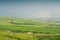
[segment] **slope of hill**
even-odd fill
[[[45,39],[48,40],[52,38],[52,40],[56,38],[56,40],[58,40],[60,36],[60,25],[57,25],[57,24],[49,24],[49,23],[43,23],[43,22],[39,22],[35,20],[28,20],[28,19],[23,19],[23,18],[13,18],[11,17],[10,19],[9,17],[0,17],[0,40],[4,40],[5,39],[5,40],[40,40],[41,37],[41,40],[45,40]],[[44,35],[48,34],[48,36],[46,36],[46,39]],[[43,36],[41,36],[42,34],[44,34]],[[53,36],[49,34],[53,34]],[[55,35],[55,34],[58,34],[58,35]],[[47,38],[49,36],[49,38]],[[30,33],[32,33],[30,34]],[[40,34],[41,34],[41,35]],[[27,36],[28,35],[28,36]],[[39,35],[40,35],[40,36]],[[49,35],[50,35],[50,36]],[[28,39],[29,38],[29,39]]]

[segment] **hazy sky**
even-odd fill
[[[15,17],[13,16],[18,17],[31,18],[39,18],[43,17],[41,18],[52,17],[60,17],[60,1],[0,1],[0,16],[11,16]]]

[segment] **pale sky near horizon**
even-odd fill
[[[17,17],[30,18],[42,18],[55,17],[60,17],[60,1],[0,1],[0,16],[6,16],[15,17],[13,16]]]

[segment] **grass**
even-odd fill
[[[60,33],[60,30],[59,32],[60,28],[59,30],[54,28],[52,29],[53,28],[49,28],[45,27],[47,28],[43,27],[35,27],[31,26],[33,27],[28,26],[30,27],[26,26],[21,26],[9,25],[0,25],[0,30],[7,30],[12,31],[16,32],[14,31],[21,32],[27,32],[31,31],[29,32],[40,33],[46,33],[53,34],[51,33],[57,34],[55,33]]]
[[[3,17],[0,17],[0,40],[60,40],[60,25],[54,24],[45,23],[36,21],[34,20],[30,20],[19,18],[11,18],[5,17],[7,18]],[[31,34],[26,34],[29,32],[33,33]],[[54,34],[59,34],[57,35]],[[44,34],[44,35],[43,36],[43,34]],[[54,35],[51,35],[52,34]]]
[[[40,34],[36,35],[38,34],[31,34],[31,35],[23,33],[14,33],[6,31],[2,31],[1,33],[0,31],[0,40],[60,40],[60,35],[58,35],[52,34],[54,35],[50,34],[51,35],[47,34],[43,34],[39,35]]]

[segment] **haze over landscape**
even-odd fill
[[[60,10],[59,12],[60,8],[60,2],[58,1],[0,1],[0,16],[5,16],[16,17],[29,18],[50,18],[55,17],[53,18],[60,17]]]
[[[42,0],[44,1],[40,0],[39,1],[37,0],[25,0],[27,1],[23,0],[24,1],[20,0],[0,0],[0,40],[60,40],[60,1],[54,0],[56,1],[52,0],[54,1],[50,0]]]

